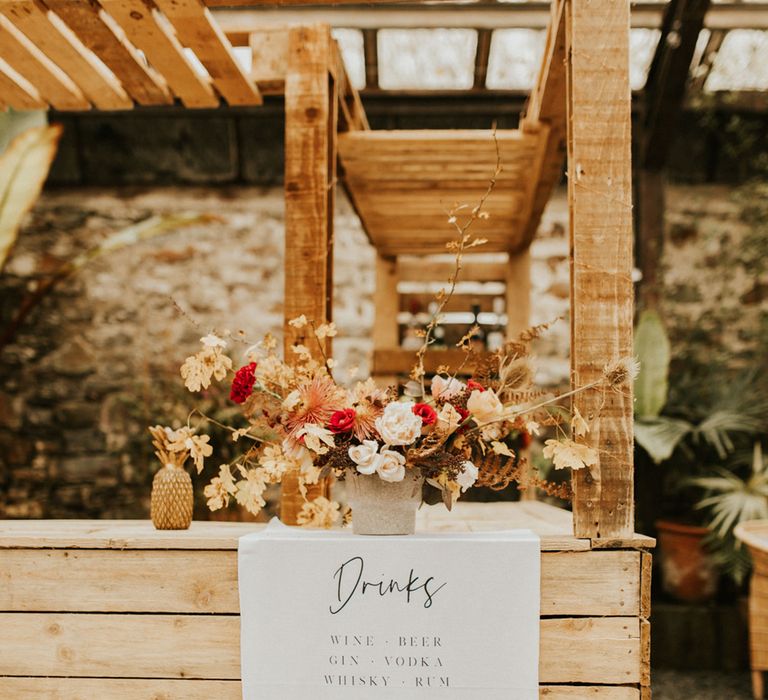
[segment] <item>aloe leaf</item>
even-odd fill
[[[641,313],[635,332],[634,343],[634,352],[640,362],[640,370],[634,386],[636,416],[643,418],[657,418],[667,401],[668,393],[668,379],[671,354],[669,341],[661,319],[655,311],[648,310]]]
[[[39,196],[55,155],[58,142],[62,132],[62,126],[57,125],[36,127],[26,130],[14,138],[0,158],[0,272],[3,268],[16,241],[19,228],[25,215],[31,208]]]

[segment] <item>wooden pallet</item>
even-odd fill
[[[229,700],[240,698],[239,609],[237,582],[237,537],[260,528],[253,524],[195,522],[187,532],[158,532],[147,521],[3,521],[0,532],[0,697],[18,700],[104,700],[204,700],[214,697]],[[648,622],[649,578],[648,555],[641,550],[653,544],[648,538],[635,538],[626,548],[607,551],[592,550],[589,541],[573,537],[568,513],[540,503],[520,504],[461,504],[452,515],[434,509],[423,511],[421,526],[435,531],[530,527],[542,536],[541,696],[550,700],[565,698],[636,699],[648,678]]]

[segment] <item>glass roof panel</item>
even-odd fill
[[[716,55],[712,69],[705,85],[705,90],[711,92],[729,90],[768,90],[768,32],[759,30],[735,29],[727,33],[719,50]]]
[[[334,28],[331,33],[337,41],[339,45],[345,65],[348,76],[354,88],[360,90],[366,86],[366,80],[363,35],[362,31],[354,29],[338,28]]]
[[[474,82],[474,63],[477,44],[477,32],[472,29],[380,29],[378,33],[379,86],[384,89],[470,89]]]
[[[530,90],[535,84],[543,54],[546,36],[544,31],[531,29],[511,28],[495,30],[492,36],[486,82],[486,88],[493,89]]]
[[[631,30],[630,41],[630,85],[632,90],[640,90],[645,86],[652,61],[661,33],[658,29],[635,28]]]

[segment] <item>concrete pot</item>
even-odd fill
[[[354,535],[408,535],[414,533],[416,513],[422,499],[423,477],[409,474],[400,482],[385,482],[377,474],[363,475],[349,470],[346,479],[348,498],[352,511],[352,523]]]

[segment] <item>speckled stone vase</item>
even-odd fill
[[[408,535],[414,533],[416,513],[422,498],[423,477],[414,478],[410,473],[401,482],[384,482],[377,474],[363,475],[349,470],[346,478],[348,497],[352,511],[352,523],[354,535]]]

